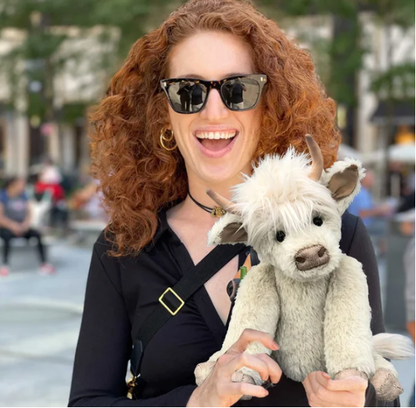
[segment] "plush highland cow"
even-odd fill
[[[245,181],[234,187],[234,201],[230,202],[213,191],[206,192],[228,212],[214,226],[208,236],[208,244],[244,243],[253,247],[262,262],[252,268],[242,282],[238,291],[228,331],[221,350],[214,354],[207,363],[199,364],[195,371],[197,385],[201,384],[209,374],[216,360],[234,344],[246,327],[266,332],[273,336],[281,348],[271,356],[277,361],[285,375],[295,381],[302,382],[312,371],[325,371],[335,380],[357,375],[370,380],[380,400],[393,400],[402,392],[397,373],[392,364],[384,358],[406,358],[412,355],[412,347],[405,337],[386,334],[372,335],[370,327],[371,315],[366,278],[361,263],[341,252],[339,245],[341,237],[341,216],[360,189],[360,180],[365,176],[360,161],[349,159],[336,162],[327,171],[323,171],[323,160],[319,147],[308,134],[306,138],[312,158],[312,166],[306,154],[299,154],[291,147],[283,157],[267,155],[255,169],[251,177],[245,176]],[[259,385],[263,382],[258,373],[244,367],[236,378]],[[251,343],[246,351],[252,354],[265,353],[270,355],[271,351],[259,343]]]

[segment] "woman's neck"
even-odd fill
[[[243,174],[251,174],[252,170],[252,163],[247,163],[239,172],[232,177],[218,181],[208,181],[200,177],[187,167],[188,181],[188,186],[189,192],[195,200],[202,205],[211,208],[219,205],[207,195],[206,191],[208,188],[218,193],[231,201],[232,195],[232,187],[233,187],[243,182]],[[168,212],[168,219],[174,218],[180,222],[191,223],[197,228],[210,229],[218,219],[209,212],[203,209],[199,206],[187,195],[184,201],[172,208]]]
[[[242,182],[241,178],[237,178],[219,183],[208,183],[195,177],[189,177],[188,179],[189,193],[191,194],[195,201],[204,206],[211,208],[218,205],[206,194],[206,190],[209,188],[215,191],[225,197],[231,200],[231,189],[233,186]],[[195,226],[199,225],[203,225],[209,228],[219,219],[196,204],[188,195],[183,202],[176,206],[175,210],[176,216],[183,218],[196,223]]]

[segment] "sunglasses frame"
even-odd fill
[[[193,114],[201,112],[204,108],[208,99],[209,94],[212,89],[216,89],[219,93],[222,101],[227,108],[232,111],[240,112],[250,110],[255,108],[259,100],[264,86],[267,82],[267,76],[264,74],[249,74],[245,75],[238,75],[229,77],[216,81],[212,80],[212,81],[203,80],[198,78],[189,78],[183,77],[167,79],[160,80],[160,84],[167,97],[169,103],[172,108],[176,113],[183,114]],[[204,101],[201,106],[199,110],[191,112],[178,112],[174,107],[169,94],[168,88],[171,83],[177,83],[184,81],[192,81],[203,84],[207,89],[207,93]],[[240,79],[247,78],[254,79],[258,83],[260,90],[257,99],[253,106],[248,108],[242,109],[233,109],[228,106],[222,94],[221,89],[225,82],[238,78]]]

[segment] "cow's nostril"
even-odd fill
[[[295,260],[297,263],[303,263],[307,260],[305,258],[301,257],[296,257]]]
[[[324,247],[321,247],[321,248],[318,253],[318,256],[321,257],[325,254],[326,250]]]

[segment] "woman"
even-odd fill
[[[206,246],[207,233],[217,219],[209,213],[214,204],[204,192],[209,187],[230,199],[230,188],[241,181],[241,173],[250,174],[253,161],[268,153],[283,153],[291,144],[300,150],[305,150],[304,135],[310,132],[321,146],[327,168],[335,159],[340,137],[334,123],[335,105],[323,92],[309,55],[287,39],[274,23],[268,20],[246,2],[234,0],[193,0],[181,7],[158,29],[141,38],[133,47],[124,65],[113,79],[104,99],[93,116],[96,132],[92,137],[95,175],[99,179],[111,220],[106,233],[101,235],[95,246],[88,280],[84,313],[75,362],[70,405],[181,406],[303,406],[309,403],[318,406],[359,406],[364,404],[367,382],[357,377],[335,382],[322,373],[313,373],[301,384],[288,380],[281,372],[276,362],[265,356],[248,356],[243,352],[248,342],[257,341],[272,349],[276,347],[271,337],[264,333],[248,330],[217,364],[209,378],[199,388],[195,385],[194,368],[220,348],[225,335],[230,306],[226,287],[246,258],[244,251],[235,257],[202,286],[152,337],[143,354],[140,371],[143,384],[139,400],[126,400],[125,374],[136,329],[141,326],[157,306],[159,297],[189,272],[214,249]],[[361,222],[352,215],[344,219],[342,248],[363,263],[369,280],[374,332],[383,331],[377,269],[370,241]],[[200,109],[182,110],[178,91],[182,82],[197,80],[210,89]],[[268,391],[262,387],[230,381],[232,374],[242,366],[252,367],[278,385]],[[229,77],[231,81],[238,77],[248,89],[243,93],[244,107],[235,112],[221,93]],[[255,396],[249,401],[238,401],[243,394]]]
[[[37,241],[37,245],[40,261],[40,267],[39,272],[42,274],[51,274],[55,272],[55,268],[46,262],[46,256],[40,233],[31,227],[32,216],[29,204],[28,199],[25,193],[25,179],[17,177],[12,177],[5,183],[4,188],[0,193],[0,236],[3,241],[3,264],[0,270],[0,276],[7,276],[9,273],[9,258],[11,241],[17,237],[21,237],[26,239],[35,238]]]

